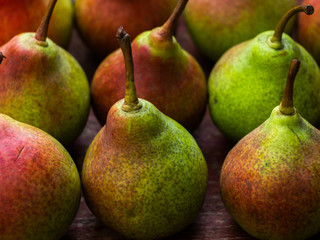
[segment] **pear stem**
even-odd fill
[[[159,32],[159,33],[162,37],[162,38],[167,40],[172,41],[172,37],[177,27],[179,19],[188,1],[189,0],[179,0],[174,10],[169,18],[162,26]]]
[[[282,42],[282,37],[284,30],[285,27],[290,18],[296,14],[300,12],[304,12],[308,15],[309,15],[313,14],[314,10],[313,6],[308,4],[309,5],[302,5],[294,7],[288,11],[285,15],[283,15],[275,29],[274,33],[272,37],[268,39],[268,43],[270,47],[276,49],[280,49],[283,47]]]
[[[119,27],[116,36],[124,57],[126,73],[125,90],[125,95],[124,102],[122,106],[122,110],[129,112],[140,109],[142,107],[137,96],[136,87],[135,88],[134,77],[134,69],[132,53],[130,37],[124,30],[123,27]]]
[[[49,3],[46,14],[45,13],[44,17],[43,17],[39,27],[38,28],[35,35],[35,38],[39,41],[45,42],[46,41],[49,25],[50,20],[57,0],[51,0]]]
[[[285,88],[282,100],[279,108],[281,113],[285,115],[292,115],[295,111],[293,105],[293,91],[294,81],[300,66],[300,61],[296,59],[293,59],[291,62]]]
[[[3,54],[4,53],[0,52],[0,65],[5,57],[6,58]]]

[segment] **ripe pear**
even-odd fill
[[[163,23],[168,17],[174,8],[177,0],[151,0],[147,1],[143,0],[117,0],[119,1],[109,0],[100,1],[92,0],[75,0],[75,12],[77,27],[78,30],[83,39],[96,55],[102,58],[106,57],[109,53],[118,48],[118,44],[114,37],[114,33],[120,25],[123,25],[131,35],[132,38],[142,32],[153,28]]]
[[[37,29],[38,25],[46,11],[49,0],[34,0],[30,1],[26,0],[10,1],[2,0],[0,3],[0,33],[1,31],[0,40],[0,46],[8,42],[12,38],[17,35],[24,32],[33,32]],[[70,41],[72,33],[74,13],[74,7],[71,0],[59,0],[52,16],[51,25],[48,32],[48,36],[57,44],[65,48],[67,47]]]
[[[56,0],[51,0],[48,10],[36,33],[25,33],[17,35],[4,45],[0,47],[0,51],[7,57],[2,63],[0,69],[0,112],[9,115],[15,119],[37,127],[47,132],[64,144],[68,145],[73,142],[83,129],[86,123],[88,117],[90,105],[90,88],[85,74],[78,62],[66,51],[57,45],[47,37],[48,25]]]
[[[301,70],[297,76],[295,88],[298,89],[296,98],[297,106],[300,110],[302,115],[312,124],[316,126],[320,123],[320,71],[318,66],[313,58],[302,46],[298,44],[282,31],[290,17],[301,11],[310,14],[314,13],[311,5],[296,6],[290,10],[282,17],[277,26],[275,31],[267,31],[260,34],[253,39],[241,43],[228,50],[219,60],[211,71],[208,82],[209,102],[209,108],[213,121],[221,131],[225,135],[236,142],[252,130],[259,126],[269,115],[271,111],[280,101],[282,96],[281,89],[285,84],[285,72],[293,58],[298,59],[302,64]]]
[[[262,1],[252,0],[231,0],[226,1],[216,0],[192,0],[186,7],[184,16],[187,27],[193,40],[201,52],[214,61],[218,60],[221,55],[233,46],[244,41],[251,39],[261,32],[274,28],[278,20],[283,15],[283,9],[289,9],[293,7],[297,4],[297,0],[282,0],[274,1],[266,0]],[[286,30],[289,34],[292,30],[294,21],[291,20]]]
[[[295,58],[292,62],[284,95],[280,105],[274,108],[270,116],[264,123],[240,140],[228,154],[223,164],[220,177],[220,191],[222,199],[228,211],[240,226],[251,235],[259,239],[272,240],[297,240],[306,239],[320,231],[320,132],[303,118],[293,106],[293,83],[295,75],[299,67],[299,62]]]
[[[146,100],[138,99],[134,82],[132,54],[129,35],[120,28],[117,34],[118,40],[124,55],[126,66],[126,84],[125,97],[113,105],[108,115],[106,124],[96,136],[89,147],[84,160],[82,172],[82,185],[86,202],[93,214],[110,228],[131,239],[157,239],[166,237],[179,231],[193,221],[202,207],[207,187],[208,171],[206,162],[199,147],[191,134],[175,121],[161,113],[154,105]]]
[[[140,97],[151,102],[163,113],[178,122],[190,131],[194,130],[200,123],[205,113],[207,101],[207,83],[206,78],[201,67],[195,59],[181,47],[172,34],[177,25],[179,17],[188,1],[186,0],[180,0],[169,19],[160,27],[142,33],[136,37],[132,44],[133,61],[138,65],[135,69],[135,80]],[[125,65],[120,48],[111,54],[100,64],[95,73],[91,85],[92,103],[94,112],[101,124],[105,124],[106,117],[109,110],[114,103],[123,98],[124,94],[124,87],[118,79],[125,78]]]
[[[297,27],[296,26],[297,32],[297,39],[300,44],[314,57],[316,61],[320,64],[320,41],[319,37],[320,33],[320,14],[319,16],[320,8],[320,2],[316,0],[305,0],[301,2],[304,4],[312,4],[314,7],[316,13],[318,13],[313,15],[309,17],[308,17],[304,15],[300,15],[298,16]]]
[[[81,195],[81,187],[80,178],[76,167],[71,157],[62,145],[50,135],[39,129],[30,125],[19,122],[4,114],[0,114],[0,223],[0,239],[11,240],[57,240],[61,238],[73,221],[75,217],[79,207]]]

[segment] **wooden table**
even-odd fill
[[[229,150],[233,147],[233,143],[227,140],[219,131],[212,122],[208,112],[208,110],[200,126],[193,134],[201,149],[207,161],[209,172],[208,190],[202,210],[193,223],[180,232],[167,239],[186,240],[252,240],[256,238],[251,237],[239,227],[227,212],[221,200],[219,193],[219,174],[223,161]],[[61,240],[124,240],[124,238],[104,225],[92,215],[82,197],[80,208],[74,221],[65,235]],[[68,149],[80,170],[86,150],[94,137],[101,127],[91,111],[87,125],[83,132],[76,142]],[[99,62],[82,42],[75,30],[69,50],[78,60],[85,70],[90,81]],[[186,30],[183,20],[181,19],[177,34],[177,38],[181,45],[194,56],[196,57],[206,73],[208,75],[214,63],[211,63],[201,55],[192,42]],[[309,240],[315,240],[320,239],[320,235],[314,237]]]

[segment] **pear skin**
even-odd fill
[[[62,145],[56,140],[48,134],[39,129],[27,124],[19,122],[4,114],[0,114],[0,194],[0,239],[13,240],[21,239],[28,240],[56,240],[61,238],[71,224],[75,217],[79,207],[81,195],[81,189],[80,178],[76,167],[71,157]]]

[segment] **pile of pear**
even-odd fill
[[[63,236],[73,221],[78,210],[82,191],[87,205],[94,215],[110,228],[129,239],[162,239],[177,233],[194,221],[202,208],[207,191],[208,175],[207,163],[192,133],[200,124],[208,107],[213,122],[226,137],[237,143],[227,156],[221,169],[220,184],[221,197],[228,211],[240,226],[251,235],[260,239],[305,239],[320,232],[320,181],[319,174],[320,132],[313,126],[320,127],[320,71],[317,63],[311,54],[317,55],[317,45],[311,45],[304,23],[308,16],[300,17],[301,11],[310,16],[315,11],[312,5],[294,6],[293,1],[282,1],[287,8],[293,7],[283,15],[274,31],[265,31],[253,38],[252,34],[228,41],[212,37],[204,23],[197,29],[197,19],[207,21],[206,16],[191,9],[202,8],[195,0],[160,1],[147,12],[151,20],[146,22],[141,0],[136,2],[137,13],[142,12],[135,23],[129,16],[133,8],[106,1],[75,0],[75,9],[69,0],[60,0],[54,13],[57,0],[49,0],[46,13],[42,4],[37,11],[44,15],[37,30],[33,33],[34,23],[41,20],[37,17],[26,19],[12,20],[13,27],[0,37],[0,203],[0,238],[8,240],[58,240]],[[75,58],[66,49],[70,40],[74,13],[77,21],[77,30],[90,49],[102,60],[89,84],[86,74]],[[102,127],[87,150],[80,174],[66,148],[73,144],[85,127],[91,106]],[[174,35],[183,12],[188,4],[184,17],[191,35],[200,50],[216,62],[207,80],[203,69],[194,57],[181,47]],[[284,32],[286,26],[299,12],[299,40],[309,46],[308,51]],[[4,10],[7,5],[0,6],[1,20],[10,21]],[[22,0],[19,10],[27,12],[32,7]],[[107,22],[104,8],[117,15]],[[120,27],[114,39],[115,28],[123,24],[129,28],[129,35]],[[28,23],[21,30],[13,25],[20,21]],[[62,12],[71,17],[61,21]],[[103,15],[93,14],[98,8]],[[293,107],[293,91],[295,102],[297,109]],[[132,43],[129,36],[132,32],[134,39]],[[54,27],[49,29],[51,19]]]

